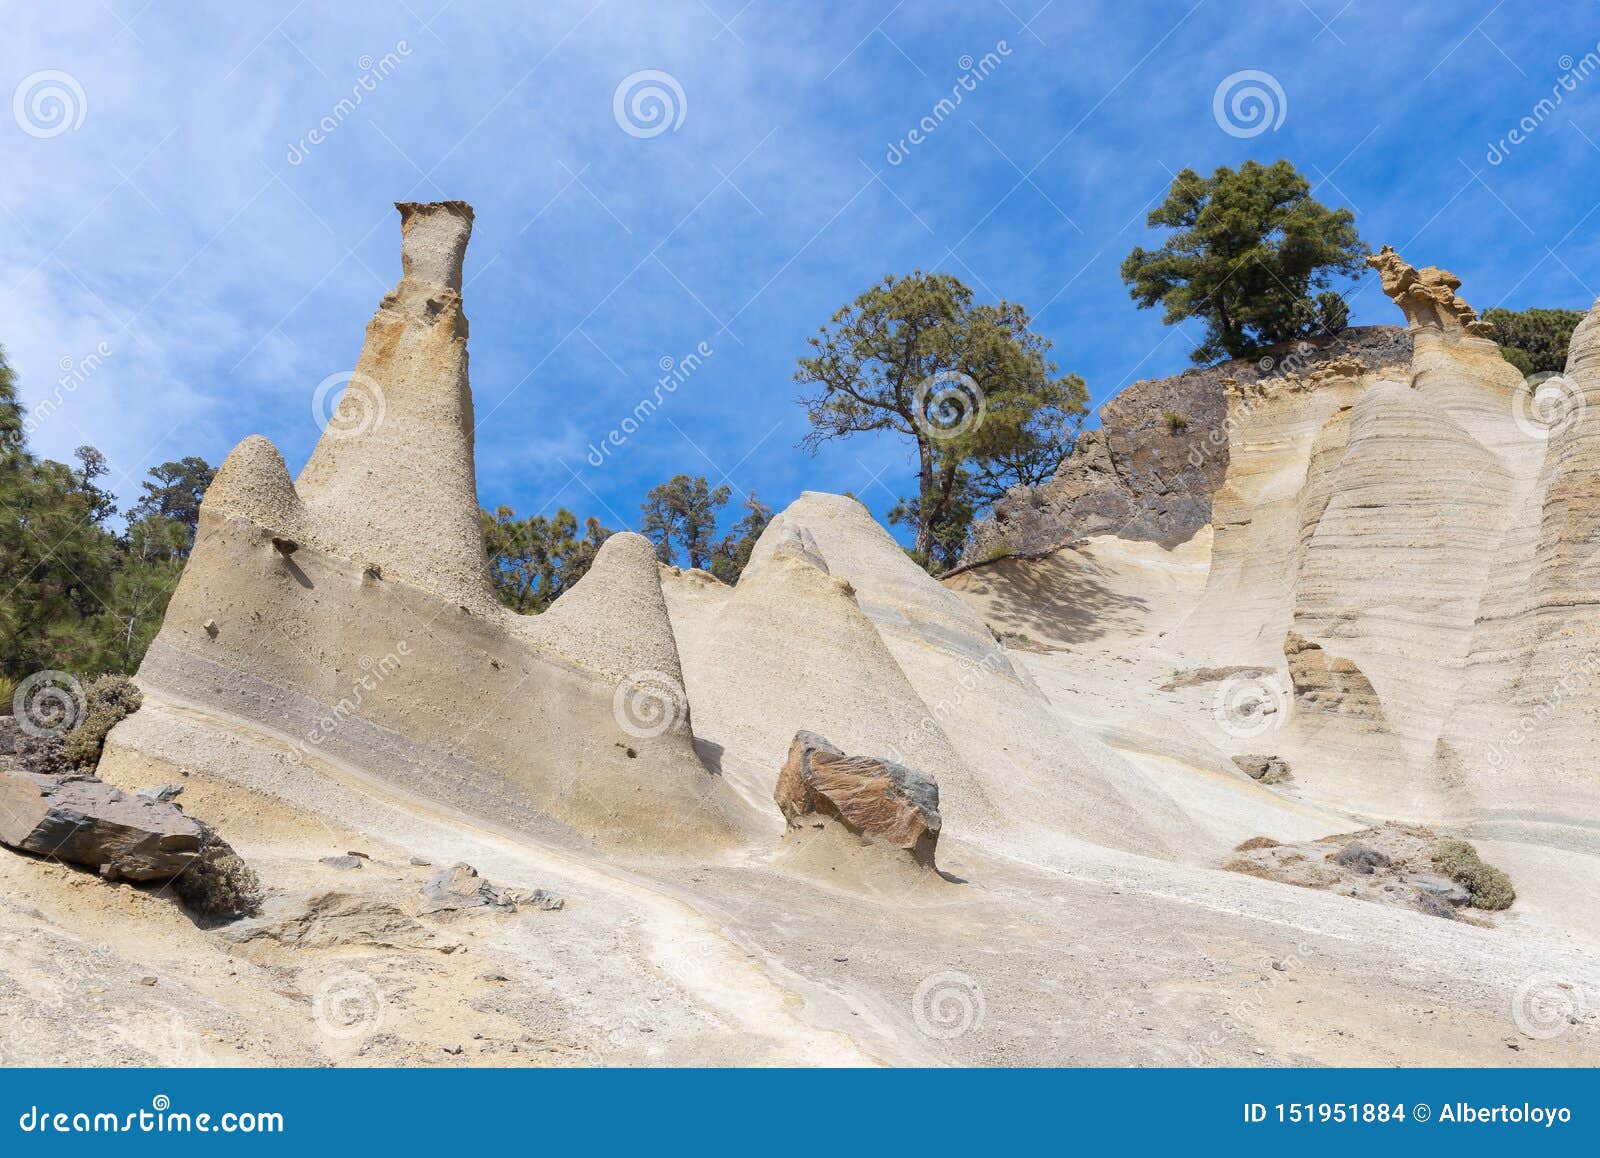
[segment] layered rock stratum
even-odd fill
[[[627,532],[608,539],[589,574],[541,616],[512,615],[490,592],[477,515],[462,269],[473,213],[461,202],[401,206],[402,279],[379,306],[335,417],[297,479],[265,438],[239,444],[204,499],[198,541],[139,677],[145,706],[112,729],[98,775],[126,793],[181,784],[186,813],[217,825],[261,878],[261,914],[219,929],[199,927],[154,887],[113,886],[42,855],[0,857],[0,1051],[5,1061],[101,1064],[1593,1064],[1600,1059],[1600,802],[1594,770],[1599,603],[1600,308],[1578,328],[1566,376],[1533,396],[1480,330],[1453,277],[1381,254],[1380,273],[1412,328],[1362,331],[1302,364],[1191,377],[1193,435],[1222,441],[1193,468],[1117,443],[1163,418],[1147,390],[1122,402],[1147,416],[1102,436],[1113,482],[1059,479],[1060,509],[1018,552],[934,581],[852,497],[806,491],[770,522],[737,585],[658,565],[649,542]],[[1511,907],[1467,914],[1425,880],[1365,872],[1352,848],[1396,832],[1391,870],[1424,830],[1441,843],[1466,840],[1515,884]]]

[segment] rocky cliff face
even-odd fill
[[[1084,434],[1053,480],[1037,488],[1015,487],[975,529],[964,562],[976,562],[1002,552],[1036,556],[1090,535],[1107,534],[1168,544],[1184,541],[1212,520],[1212,497],[1225,477],[1229,461],[1225,380],[1231,379],[1244,386],[1266,379],[1303,374],[1315,363],[1351,357],[1370,370],[1410,363],[1412,339],[1402,326],[1355,327],[1336,336],[1276,347],[1261,358],[1235,360],[1165,378],[1141,380],[1125,388],[1100,408],[1100,428]]]

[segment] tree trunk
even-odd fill
[[[917,438],[919,461],[919,481],[918,504],[914,550],[925,559],[931,552],[931,502],[934,491],[932,448],[926,435],[919,434]]]
[[[949,509],[956,477],[959,467],[955,465],[947,465],[942,469],[936,483],[931,483],[931,494],[925,496],[922,504],[923,524],[926,528],[928,543],[924,549],[931,562],[933,552],[932,529],[942,523]]]
[[[140,596],[142,595],[142,588],[135,592],[133,608],[130,612],[127,630],[125,634],[125,644],[124,667],[131,666],[132,654],[132,639],[134,635]]]
[[[1216,296],[1216,304],[1222,331],[1224,352],[1229,357],[1237,357],[1243,345],[1242,335],[1235,326],[1228,311],[1225,300],[1219,290]]]

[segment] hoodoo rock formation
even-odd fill
[[[1462,281],[1450,272],[1434,266],[1418,270],[1405,262],[1391,246],[1384,245],[1379,253],[1368,258],[1368,263],[1379,272],[1384,293],[1402,310],[1411,329],[1435,331],[1453,341],[1465,336],[1493,339],[1493,327],[1479,320],[1476,310],[1455,295]]]
[[[204,499],[198,538],[161,630],[139,672],[146,708],[113,732],[106,762],[217,768],[248,761],[275,779],[348,768],[477,816],[562,839],[649,849],[734,842],[749,822],[694,751],[678,658],[649,542],[623,533],[606,541],[589,574],[544,615],[524,618],[502,608],[491,590],[479,520],[461,286],[472,212],[463,202],[400,205],[403,278],[377,309],[342,399],[299,479],[291,481],[281,454],[265,439],[251,436],[229,455]]]
[[[666,588],[681,644],[698,737],[724,751],[721,768],[752,799],[771,799],[773,770],[782,764],[795,732],[812,729],[848,751],[878,753],[931,775],[939,784],[947,829],[979,841],[1084,839],[1131,850],[1175,850],[1196,838],[1196,822],[1141,769],[1112,752],[1088,729],[1054,716],[1043,693],[967,602],[928,577],[855,499],[807,491],[769,523],[736,587],[706,592],[677,577]]]
[[[1225,453],[1220,481],[1210,498],[1210,554],[1195,596],[1160,644],[1180,671],[1255,672],[1267,698],[1283,700],[1270,723],[1302,786],[1347,806],[1511,836],[1537,825],[1560,841],[1591,849],[1600,782],[1580,770],[1593,752],[1592,722],[1600,710],[1600,490],[1594,482],[1600,433],[1600,303],[1574,333],[1566,374],[1529,391],[1445,269],[1412,267],[1388,246],[1369,260],[1409,324],[1409,357],[1379,361],[1340,356],[1267,377],[1226,378]],[[1059,549],[1051,568],[1110,552],[1104,537]],[[1238,753],[1254,742],[1253,721],[1225,720],[1221,742]],[[1150,537],[1132,525],[1117,531],[1124,541]]]
[[[321,547],[355,559],[382,563],[386,578],[406,582],[481,611],[492,606],[478,510],[474,461],[474,415],[468,376],[467,321],[462,311],[462,267],[473,220],[471,206],[454,201],[429,204],[400,203],[403,279],[384,299],[367,328],[366,342],[336,410],[294,488],[309,517],[305,528]]]

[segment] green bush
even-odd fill
[[[1164,419],[1170,432],[1176,434],[1187,430],[1189,423],[1188,417],[1181,413],[1168,411],[1164,415]]]
[[[109,673],[94,680],[85,690],[87,710],[83,722],[65,737],[60,747],[59,762],[61,772],[92,771],[98,764],[107,735],[114,725],[138,710],[142,702],[141,692],[128,676]]]
[[[1434,861],[1451,879],[1464,886],[1471,895],[1472,907],[1488,910],[1502,910],[1508,908],[1516,898],[1510,878],[1501,870],[1483,862],[1474,846],[1467,842],[1458,840],[1444,840],[1434,855]]]

